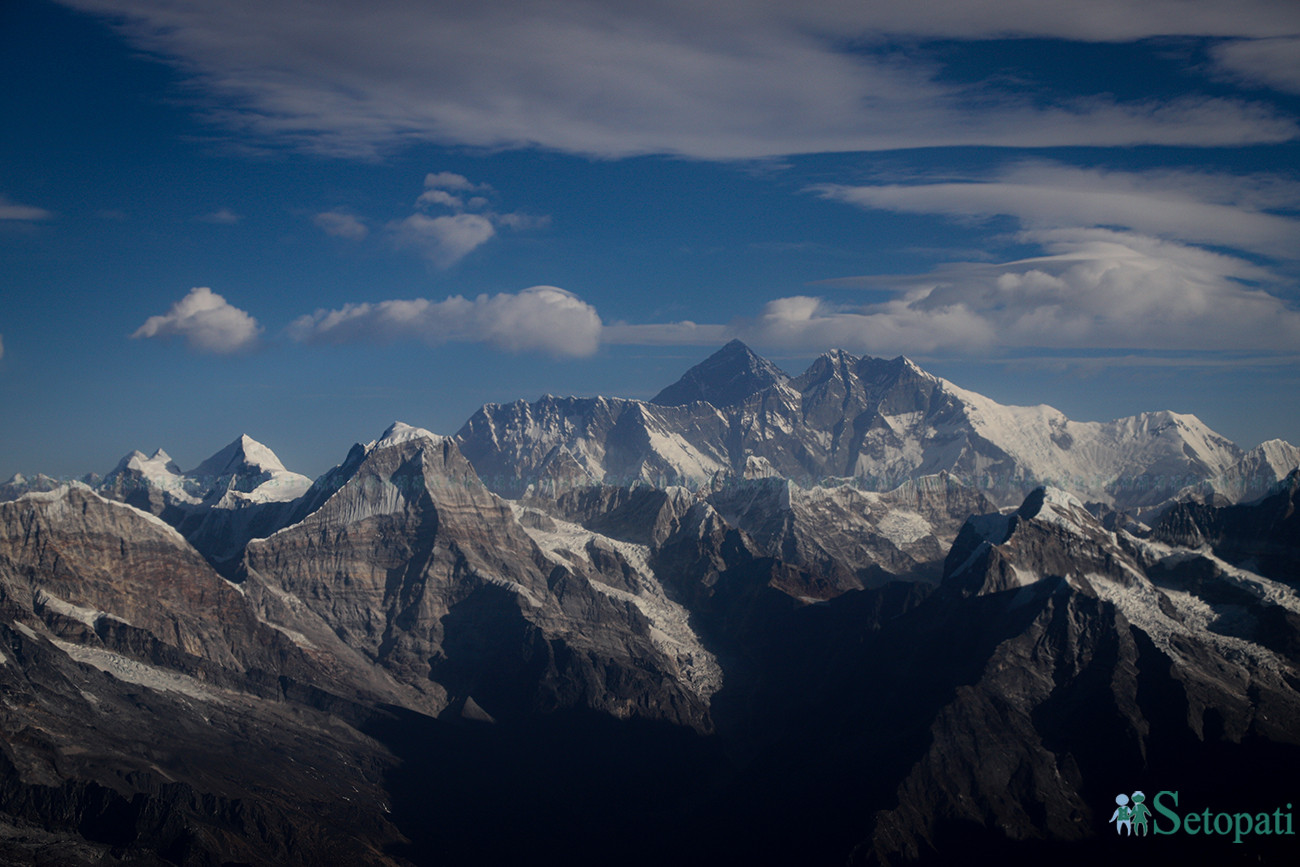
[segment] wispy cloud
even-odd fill
[[[4,355],[4,350],[3,335],[0,335],[0,359],[3,359]]]
[[[365,223],[358,217],[349,213],[338,211],[329,211],[316,214],[312,219],[314,224],[328,235],[353,240],[362,240],[368,236],[369,230]]]
[[[1297,136],[1295,120],[1250,99],[1187,97],[1164,101],[1121,102],[1102,92],[1071,97],[1006,89],[994,81],[953,82],[936,60],[890,47],[926,39],[968,40],[1028,36],[1095,41],[1128,41],[1171,34],[1251,39],[1300,32],[1296,3],[1273,0],[1146,0],[1098,0],[1068,8],[1035,0],[919,0],[901,5],[842,1],[803,4],[764,0],[720,4],[678,0],[483,0],[473,4],[380,0],[361,6],[348,0],[320,0],[309,17],[292,0],[235,0],[217,5],[199,0],[136,0],[126,10],[118,0],[63,0],[71,6],[108,15],[136,45],[172,61],[214,100],[211,116],[243,131],[332,153],[368,156],[412,142],[498,147],[534,146],[600,156],[664,153],[707,159],[754,158],[803,153],[957,145],[1039,146],[1165,144],[1187,146],[1279,141]],[[1263,68],[1242,49],[1220,61],[1239,70]]]
[[[1226,77],[1249,85],[1270,88],[1289,93],[1300,93],[1300,36],[1290,35],[1284,37],[1248,40],[1237,40],[1221,43],[1213,48],[1211,54],[1217,69]]]
[[[1028,228],[1057,228],[1075,226],[1117,226],[1168,239],[1230,247],[1280,258],[1300,258],[1300,220],[1269,211],[1300,209],[1300,185],[1293,180],[1263,175],[1237,176],[1180,171],[1134,173],[1076,168],[1048,162],[1021,162],[987,179],[956,182],[868,185],[826,185],[816,188],[822,195],[868,208],[910,213],[937,214],[966,221],[1002,215],[1013,216]]]
[[[226,208],[222,208],[216,211],[198,217],[201,221],[218,225],[233,225],[238,223],[242,218],[240,215]]]
[[[401,221],[390,224],[389,228],[399,248],[415,250],[435,265],[448,268],[496,235],[496,230],[491,220],[480,214],[460,214],[431,217],[417,212]]]
[[[536,351],[556,356],[591,356],[599,347],[602,323],[594,307],[570,292],[551,286],[535,286],[514,294],[481,295],[471,300],[458,295],[437,302],[422,298],[346,305],[336,310],[319,310],[296,320],[289,328],[290,337],[303,343],[340,344],[416,339],[432,344],[451,342],[482,342],[510,352]]]
[[[974,262],[946,264],[927,274],[857,279],[856,285],[888,291],[892,297],[879,303],[857,304],[808,295],[784,297],[767,302],[758,313],[723,323],[610,324],[604,331],[604,342],[655,345],[712,344],[735,336],[759,346],[798,352],[820,352],[830,345],[877,355],[929,353],[950,356],[992,356],[1010,351],[1081,349],[1117,351],[1230,352],[1246,358],[1292,352],[1300,343],[1300,309],[1283,297],[1285,285],[1273,272],[1243,259],[1137,233],[1099,228],[1023,230],[1014,240],[1043,249],[1045,255],[1003,263]],[[844,287],[853,281],[834,281]]]
[[[1300,344],[1300,310],[1257,284],[1275,284],[1272,273],[1241,259],[1134,233],[1099,229],[1049,229],[1023,232],[1018,240],[1044,247],[1046,255],[1012,263],[952,263],[920,277],[880,281],[897,296],[881,304],[838,305],[818,297],[792,297],[770,302],[759,316],[732,324],[732,332],[762,344],[802,350],[834,345],[880,354],[927,352],[992,352],[1013,348],[1079,348],[1243,351],[1252,353],[1288,351]]]
[[[203,352],[226,354],[247,349],[254,345],[261,330],[256,320],[246,312],[229,304],[222,296],[205,287],[195,287],[182,299],[174,304],[166,314],[150,317],[131,335],[133,339],[180,336],[191,349]]]
[[[428,173],[424,181],[425,191],[417,200],[417,205],[426,206],[430,205],[445,207],[460,211],[466,208],[477,209],[485,207],[490,203],[484,196],[475,196],[466,201],[465,194],[471,193],[489,193],[493,190],[489,184],[473,183],[462,175],[450,172]]]
[[[3,195],[0,195],[0,220],[27,221],[40,221],[50,219],[54,216],[52,212],[42,208],[20,204],[13,202]]]

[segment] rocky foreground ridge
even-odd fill
[[[314,482],[287,470],[268,448],[246,436],[184,473],[163,453],[135,453],[93,484],[11,481],[0,515],[0,861],[18,864],[438,864],[450,862],[639,863],[947,863],[971,857],[1087,863],[1137,858],[1107,823],[1117,792],[1179,788],[1186,802],[1271,810],[1293,798],[1300,762],[1300,537],[1295,524],[1300,475],[1284,442],[1244,453],[1189,417],[1162,412],[1102,425],[1069,422],[1049,408],[1002,408],[911,365],[830,353],[795,378],[732,343],[650,402],[568,398],[483,408],[455,438],[397,423]],[[1233,847],[1232,839],[1161,839],[1161,857],[1249,856],[1253,863],[1293,863],[1295,848],[1280,836]],[[1041,485],[1050,472],[1085,485]]]

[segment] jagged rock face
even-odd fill
[[[93,864],[129,856],[141,863],[323,863],[334,857],[355,858],[357,863],[396,864],[381,849],[401,838],[384,819],[382,777],[393,761],[379,746],[305,702],[290,708],[284,703],[294,692],[339,712],[350,701],[382,700],[332,676],[335,667],[299,648],[282,632],[260,622],[239,590],[217,575],[174,529],[146,513],[74,485],[0,504],[0,735],[0,823],[36,829],[19,837],[0,833],[0,858],[9,863]],[[352,698],[328,700],[323,690],[337,690]]]
[[[1218,507],[1191,502],[1177,504],[1164,513],[1155,530],[1155,538],[1168,544],[1196,548],[1208,543],[1219,556],[1272,578],[1294,584],[1300,583],[1300,511],[1297,507],[1300,488],[1300,470],[1293,470],[1282,482],[1274,486],[1272,493],[1257,503]]]
[[[945,452],[949,460],[959,461],[962,453],[970,448],[968,430],[940,430],[960,418],[960,403],[940,388],[940,381],[923,373],[909,361],[901,357],[888,361],[836,351],[824,355],[790,385],[799,397],[792,416],[763,418],[755,412],[752,423],[740,422],[747,442],[783,474],[796,478],[827,476],[862,478],[873,489],[891,489],[912,476],[957,468],[926,461],[926,453]],[[794,442],[806,444],[803,455],[793,442],[779,449],[759,444],[781,440],[782,421],[798,432]],[[809,437],[811,431],[824,432],[824,437]],[[800,465],[797,471],[791,463],[792,457]],[[917,454],[903,455],[909,447]]]
[[[904,357],[883,360],[835,351],[825,354],[797,379],[778,377],[741,346],[730,345],[671,388],[665,401],[694,400],[674,407],[623,400],[546,397],[532,404],[486,405],[457,433],[464,452],[492,490],[517,498],[533,485],[546,494],[587,484],[623,485],[633,481],[705,487],[721,474],[741,478],[775,474],[807,487],[832,479],[853,478],[869,490],[886,491],[915,478],[947,472],[1006,506],[1017,502],[1032,488],[1047,481],[1085,498],[1121,508],[1149,507],[1163,502],[1190,484],[1222,474],[1242,458],[1241,450],[1192,417],[1161,411],[1105,423],[1073,422],[1051,407],[1006,407],[929,374]],[[702,401],[714,393],[721,405]]]
[[[150,458],[138,451],[126,456],[98,488],[103,496],[129,504],[157,516],[178,529],[215,567],[230,572],[248,540],[266,535],[287,524],[294,512],[294,503],[312,487],[311,479],[287,470],[270,449],[245,434],[185,474],[161,448]]]
[[[649,402],[657,405],[674,406],[702,402],[721,408],[735,405],[756,393],[788,380],[789,376],[770,362],[758,356],[739,340],[733,340],[707,359],[686,372],[679,381],[663,390]]]
[[[1239,461],[1217,475],[1182,490],[1173,498],[1177,502],[1192,500],[1215,506],[1223,506],[1245,503],[1271,494],[1276,486],[1300,465],[1300,448],[1280,440],[1270,440],[1245,453]],[[1163,503],[1152,510],[1157,517],[1174,503]]]
[[[623,487],[589,486],[568,491],[553,500],[546,498],[531,499],[523,501],[549,511],[601,534],[618,539],[657,548],[672,534],[681,518],[696,501],[696,495],[683,487],[656,488],[642,484]]]
[[[218,576],[175,530],[136,509],[103,499],[88,488],[75,485],[44,494],[34,494],[0,507],[0,586],[7,600],[38,615],[53,633],[81,642],[149,658],[165,659],[169,665],[215,677],[252,668],[290,670],[307,665],[294,646],[275,631],[258,622],[237,589]]]
[[[942,557],[968,515],[988,511],[993,505],[979,492],[963,487],[947,475],[918,479],[883,495],[847,487],[803,489],[779,477],[736,483],[710,493],[709,502],[732,524],[745,532],[763,554],[818,575],[832,594],[851,589],[874,586],[900,579],[938,582]]]
[[[884,665],[903,678],[925,676],[932,703],[915,711],[928,721],[928,743],[913,746],[916,758],[896,793],[897,803],[877,814],[871,838],[856,851],[858,863],[899,863],[936,854],[981,826],[986,847],[996,838],[1060,842],[1097,839],[1105,825],[1095,812],[1114,806],[1096,798],[1126,776],[1181,773],[1192,754],[1230,744],[1243,765],[1258,770],[1279,755],[1300,758],[1300,707],[1295,654],[1300,598],[1269,579],[1223,570],[1191,553],[1108,533],[1063,492],[1037,491],[1016,514],[972,521],[950,557],[944,587],[890,630]],[[1220,785],[1222,770],[1206,766],[1207,786]],[[887,692],[894,681],[886,677],[876,686]]]
[[[383,778],[396,764],[385,750],[337,717],[301,703],[295,705],[136,664],[98,667],[107,656],[88,647],[59,643],[40,625],[26,626],[17,607],[0,602],[0,687],[6,699],[0,707],[0,859],[9,864],[99,865],[108,863],[298,865],[341,863],[395,865],[407,863],[384,852],[402,839],[388,820]]]
[[[1057,489],[1036,489],[1013,515],[993,514],[974,516],[966,522],[946,558],[943,580],[945,587],[967,594],[991,593],[1030,585],[1048,576],[1066,579],[1087,587],[1088,576],[1100,575],[1118,583],[1132,582],[1132,576],[1142,574],[1120,547],[1115,535],[1106,529],[1074,498]]]
[[[636,605],[595,588],[590,570],[568,567],[543,553],[509,507],[484,487],[452,440],[409,429],[393,432],[368,448],[349,479],[314,512],[296,525],[247,546],[247,582],[266,606],[266,615],[320,643],[337,641],[381,665],[394,679],[423,693],[429,707],[457,711],[469,701],[496,719],[563,707],[592,707],[620,716],[636,714],[707,727],[707,699],[672,677],[677,665],[651,638],[651,624]]]
[[[602,398],[558,398],[547,396],[530,405],[522,401],[507,405],[486,404],[469,419],[457,435],[458,445],[490,488],[506,497],[520,497],[533,485],[539,493],[555,496],[566,490],[597,484],[620,486],[640,481],[659,486],[697,483],[729,468],[725,445],[727,421],[707,403],[688,406],[656,406],[638,401]]]

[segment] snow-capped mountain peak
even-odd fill
[[[1082,499],[1126,509],[1150,508],[1163,503],[1187,485],[1221,474],[1241,459],[1243,451],[1193,416],[1161,410],[1106,422],[1075,422],[1053,406],[1008,406],[930,374],[902,355],[892,359],[855,356],[839,349],[822,354],[799,377],[791,378],[735,341],[697,365],[648,404],[615,398],[544,398],[532,404],[485,405],[456,435],[463,452],[500,493],[517,497],[533,483],[567,486],[635,479],[696,487],[713,484],[715,473],[743,477],[751,458],[763,458],[774,473],[804,486],[852,477],[869,490],[887,491],[910,479],[946,472],[985,492],[1003,506],[1017,505],[1032,488],[1052,484]]]
[[[788,380],[789,376],[769,361],[757,355],[739,340],[732,340],[712,355],[686,372],[678,381],[659,392],[649,403],[664,406],[676,406],[699,402],[709,403],[716,407],[725,407],[738,404],[757,392]]]
[[[394,421],[384,432],[379,439],[373,444],[372,448],[383,448],[420,439],[428,440],[439,445],[445,438],[426,429],[410,425],[399,421]]]
[[[116,479],[135,479],[158,489],[172,491],[180,494],[185,486],[185,478],[179,467],[163,449],[159,448],[150,456],[146,456],[142,451],[136,450],[123,457],[112,472],[106,478],[106,485]]]
[[[286,469],[280,460],[270,448],[244,434],[204,461],[187,475],[198,478],[249,474],[282,472]]]
[[[1099,528],[1097,521],[1079,500],[1064,490],[1050,486],[1044,486],[1036,489],[1029,494],[1016,513],[1021,519],[1045,522],[1078,533],[1086,528],[1090,530]]]

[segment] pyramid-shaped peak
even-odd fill
[[[742,353],[750,355],[755,355],[749,347],[744,342],[737,338],[733,338],[715,353],[715,355],[727,353]]]
[[[217,477],[266,473],[286,471],[284,465],[270,448],[245,434],[242,435],[204,461],[187,475],[197,477]]]
[[[669,406],[682,405],[702,401],[717,407],[731,406],[740,403],[753,394],[771,386],[788,380],[789,376],[774,364],[758,355],[740,340],[732,340],[706,359],[690,369],[675,383],[664,389],[649,402]]]

